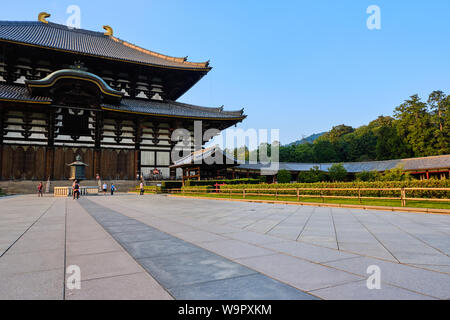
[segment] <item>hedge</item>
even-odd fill
[[[191,191],[196,192],[207,192],[209,190],[214,190],[215,188],[216,187],[208,186],[192,186],[194,187],[189,186],[185,186],[181,188],[183,192],[187,192]]]
[[[161,188],[164,192],[165,191],[168,189],[180,189],[182,186],[182,181],[163,181],[161,184]]]
[[[156,186],[144,186],[144,193],[157,193],[160,188]],[[132,191],[135,192],[140,192],[140,186],[136,186],[134,190]]]
[[[450,188],[450,180],[424,180],[422,181],[414,180],[412,181],[386,182],[379,181],[373,182],[362,182],[358,181],[350,182],[332,182],[310,183],[275,184],[245,185],[247,184],[235,185],[228,185],[220,187],[222,190],[237,189],[274,189],[272,190],[281,189],[308,188],[322,189],[320,188]],[[450,191],[439,191],[431,190],[427,191],[415,190],[414,191],[408,190],[406,194],[408,198],[450,198]],[[358,190],[326,190],[322,191],[308,190],[302,190],[301,195],[314,195],[353,196],[358,196]],[[394,190],[384,190],[382,191],[361,191],[361,196],[386,197],[399,197],[401,192]],[[279,190],[277,194],[295,194],[296,190],[288,191]],[[269,191],[261,191],[261,193],[272,193]]]
[[[253,185],[261,183],[261,179],[235,179],[233,180],[199,180],[201,181],[195,180],[188,180],[185,182],[185,186],[215,186],[215,184],[237,185]]]

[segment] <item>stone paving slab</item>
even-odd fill
[[[114,202],[130,205],[122,213],[131,216],[147,212],[148,216],[138,219],[150,225],[152,220],[151,216],[155,215],[169,222],[186,223],[200,231],[207,231],[224,237],[231,238],[243,244],[252,244],[259,248],[275,250],[281,254],[319,263],[331,263],[335,261],[349,261],[353,255],[364,257],[377,257],[376,261],[390,260],[398,265],[398,259],[392,255],[389,249],[393,246],[401,254],[404,247],[403,242],[409,235],[402,234],[399,242],[391,241],[403,230],[393,229],[391,224],[385,229],[387,221],[374,216],[374,212],[379,215],[389,215],[389,219],[397,217],[401,220],[407,219],[411,223],[416,223],[423,227],[420,233],[420,237],[433,237],[433,241],[445,244],[448,238],[447,234],[442,231],[442,225],[450,224],[449,216],[441,216],[409,213],[374,211],[340,208],[330,208],[298,207],[296,211],[290,210],[278,216],[277,212],[293,206],[240,203],[214,201],[214,212],[209,212],[207,208],[211,206],[211,200],[182,199],[151,196],[145,198],[130,202],[123,197],[114,198]],[[300,248],[295,249],[295,245],[290,244],[283,248],[279,247],[275,244],[265,243],[242,238],[238,239],[232,235],[248,232],[262,236],[270,236],[288,243],[295,243],[308,224],[308,218],[318,213],[314,223],[308,226],[316,235],[325,234],[331,234],[335,226],[336,231],[334,240],[310,237],[307,242],[299,240]],[[232,223],[220,224],[215,223],[230,215],[229,221],[235,220],[232,215],[240,218],[247,217],[248,214],[255,214],[260,220],[240,231]],[[442,252],[438,260],[434,260],[435,257],[425,255],[422,244],[415,257],[414,246],[408,246],[413,249],[408,253],[413,260],[423,261],[431,263],[442,262],[448,257]],[[445,270],[445,266],[436,266],[424,263],[418,266],[431,272]],[[269,229],[263,228],[257,232],[248,230],[252,226],[260,224],[264,225],[268,223],[279,223]],[[271,216],[279,218],[284,217],[284,221],[268,220]],[[365,272],[358,274],[360,279],[368,276]],[[207,250],[215,251],[221,255],[225,254],[211,247]],[[373,232],[380,234],[383,241],[374,236]],[[146,211],[146,207],[153,207],[152,211]],[[412,292],[408,287],[404,288],[407,292]],[[429,297],[425,291],[419,293]],[[111,201],[108,205],[115,206]],[[327,259],[328,249],[330,260]],[[310,274],[317,274],[314,270]],[[391,246],[387,250],[386,245]],[[337,286],[334,284],[327,287]],[[197,243],[202,246],[202,242]]]
[[[68,243],[66,252],[67,256],[90,255],[102,253],[106,253],[115,252],[123,250],[121,246],[110,238],[106,238],[104,239],[90,240],[72,241]]]
[[[21,273],[4,273],[0,271],[0,300],[62,300],[64,297],[64,272],[63,268],[59,268],[52,270]]]
[[[269,255],[273,254],[273,251],[259,247],[249,244],[234,240],[220,240],[222,241],[207,242],[199,243],[198,245],[208,250],[212,251],[230,259],[236,259],[248,257],[253,257],[258,256]]]
[[[186,241],[193,243],[208,242],[224,240],[228,239],[224,237],[216,234],[204,231],[188,231],[190,232],[175,233],[175,236]]]
[[[243,276],[251,274],[256,274],[256,272],[212,253],[203,250],[194,252],[146,259],[141,259],[138,261],[168,289],[181,286]]]
[[[282,242],[283,240],[279,238],[271,236],[250,231],[240,231],[242,232],[230,233],[226,234],[225,236],[232,239],[237,240],[256,245],[264,245],[274,243]]]
[[[114,234],[114,238],[120,243],[138,242],[142,242],[150,240],[165,240],[171,238],[168,235],[158,230],[153,229],[149,229],[151,230],[147,230],[138,232],[128,232],[118,233]]]
[[[362,276],[366,275],[367,268],[372,265],[380,266],[381,274],[381,278],[383,282],[394,285],[432,297],[443,299],[450,299],[450,278],[448,274],[434,272],[410,266],[364,257],[357,258],[327,263],[325,264],[329,266],[357,274]]]
[[[380,291],[376,289],[368,290],[367,288],[366,279],[361,281],[358,281],[323,289],[311,291],[310,293],[315,294],[327,300],[436,300],[431,297],[382,283]]]
[[[173,198],[174,197],[120,195],[112,197],[91,197],[76,201],[71,199],[29,196],[22,196],[0,200],[0,299],[169,299],[173,298],[198,299],[308,299],[317,297],[327,299],[450,299],[450,265],[449,258],[450,216],[340,208],[299,207],[295,206]],[[64,297],[64,276],[65,266],[80,263],[82,274],[82,291],[66,290]],[[365,285],[369,264],[381,267],[382,290],[368,290]],[[160,243],[170,243],[172,247],[199,248],[191,252],[181,253],[156,249]],[[142,258],[137,262],[130,252],[137,256],[151,254],[153,258]],[[168,289],[158,283],[159,279],[165,279]]]
[[[321,263],[329,261],[333,261],[351,258],[358,257],[357,255],[318,246],[305,243],[288,241],[266,244],[265,247],[274,250],[307,260],[318,263]]]
[[[153,239],[140,242],[121,242],[122,246],[156,279],[178,299],[185,299],[191,290],[195,299],[206,299],[210,297],[223,299],[228,293],[228,296],[234,295],[238,300],[259,293],[249,293],[250,288],[246,284],[245,276],[252,274],[258,276],[257,272],[211,252],[170,235],[168,239],[160,240]],[[299,291],[289,286],[259,274],[260,285],[255,282],[255,286],[266,287],[268,291],[263,294],[266,296],[290,297],[294,299],[314,299],[315,297]],[[88,212],[97,218],[97,212],[106,210],[105,208],[91,201],[83,199],[80,203]],[[257,250],[261,253],[270,253],[271,251],[253,246],[248,244],[247,247],[241,248],[236,252],[241,256],[243,251],[245,256],[251,255],[249,250]],[[202,242],[201,245],[217,244],[224,249],[234,244],[244,245],[234,240],[223,240],[214,242]],[[159,226],[163,225],[174,232],[181,230],[182,225],[175,223],[173,229],[170,222],[156,224]],[[120,227],[114,227],[115,233],[110,233],[114,237],[121,236]],[[217,287],[218,286],[227,291],[219,297]],[[194,285],[201,286],[201,293],[197,292]],[[117,212],[111,209],[112,216],[117,216]],[[123,230],[128,230],[127,225],[122,225]],[[108,219],[97,220],[100,224]],[[142,225],[152,229],[152,227],[142,223]],[[90,265],[95,264],[92,260]],[[264,295],[259,292],[260,297]],[[240,290],[236,291],[237,286]]]
[[[360,276],[354,275],[332,268],[324,266],[281,254],[275,254],[258,257],[239,259],[236,261],[246,266],[278,280],[289,284],[299,289],[307,292],[353,281],[361,280]]]
[[[98,237],[83,238],[71,237],[67,239],[66,255],[67,265],[74,265],[80,267],[81,275],[81,289],[65,290],[65,298],[69,300],[89,299],[94,300],[116,299],[120,300],[141,299],[159,299],[163,300],[172,299],[169,293],[154,280],[114,239],[111,235],[104,230],[76,201],[68,206],[67,213],[68,229],[75,235],[82,229],[83,235],[93,233],[102,235]],[[97,212],[103,219],[104,223],[109,224],[107,209],[105,212]],[[124,227],[130,225],[125,223]],[[119,214],[114,217],[121,217]]]
[[[171,239],[157,240],[152,240],[140,242],[128,242],[122,244],[127,251],[136,259],[150,258],[155,257],[170,255],[179,255],[179,254],[195,252],[200,250],[199,248],[193,245],[187,243],[179,239],[169,238]]]
[[[208,282],[181,287],[176,287],[168,290],[180,300],[194,300],[198,299],[205,300],[282,300],[317,300],[318,298],[312,295],[305,293],[274,280],[260,274],[257,274],[248,276]]]
[[[90,280],[81,282],[81,290],[73,290],[66,295],[66,300],[173,300],[172,296],[165,290],[150,276],[145,272],[140,272],[140,273]]]

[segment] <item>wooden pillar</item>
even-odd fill
[[[101,178],[102,179],[103,179],[101,169],[102,171],[101,158],[102,154],[101,149],[102,132],[103,122],[103,114],[100,112],[96,112],[95,115],[95,137],[94,141],[95,145],[94,150],[94,155],[93,159],[94,167],[95,174],[99,174]]]
[[[134,130],[135,130],[134,135],[135,150],[134,155],[134,174],[137,178],[138,174],[140,178],[141,174],[141,151],[142,133],[143,129],[142,128],[142,120],[137,118],[134,122],[135,127]]]
[[[172,153],[176,145],[176,143],[172,141],[170,141],[169,161],[169,166],[174,164],[172,157]],[[176,180],[176,168],[169,168],[169,175],[170,177],[174,177],[174,180]],[[174,128],[169,130],[170,136],[171,139]]]
[[[429,180],[430,178],[429,172],[427,169],[426,174],[426,179]]]
[[[5,121],[4,117],[5,118],[3,109],[0,109],[0,180],[2,180],[3,174],[3,139],[5,132],[5,127],[4,123]]]
[[[51,181],[54,177],[54,158],[55,154],[54,141],[56,135],[55,130],[56,130],[55,123],[55,114],[54,110],[49,110],[47,122],[47,144],[45,158],[45,179],[50,179]]]

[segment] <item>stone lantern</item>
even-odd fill
[[[75,159],[76,161],[70,164],[67,165],[71,167],[70,174],[71,172],[69,180],[76,181],[81,181],[86,179],[85,176],[85,169],[87,165],[80,160],[82,160],[80,155],[77,155]]]

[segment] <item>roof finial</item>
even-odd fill
[[[43,23],[48,24],[48,21],[45,19],[48,18],[51,16],[49,13],[45,12],[40,12],[42,13],[39,13],[38,17],[38,21],[42,22]]]
[[[111,27],[108,25],[104,25],[103,28],[104,29],[107,31],[103,34],[106,36],[113,36],[113,31],[112,27]]]

